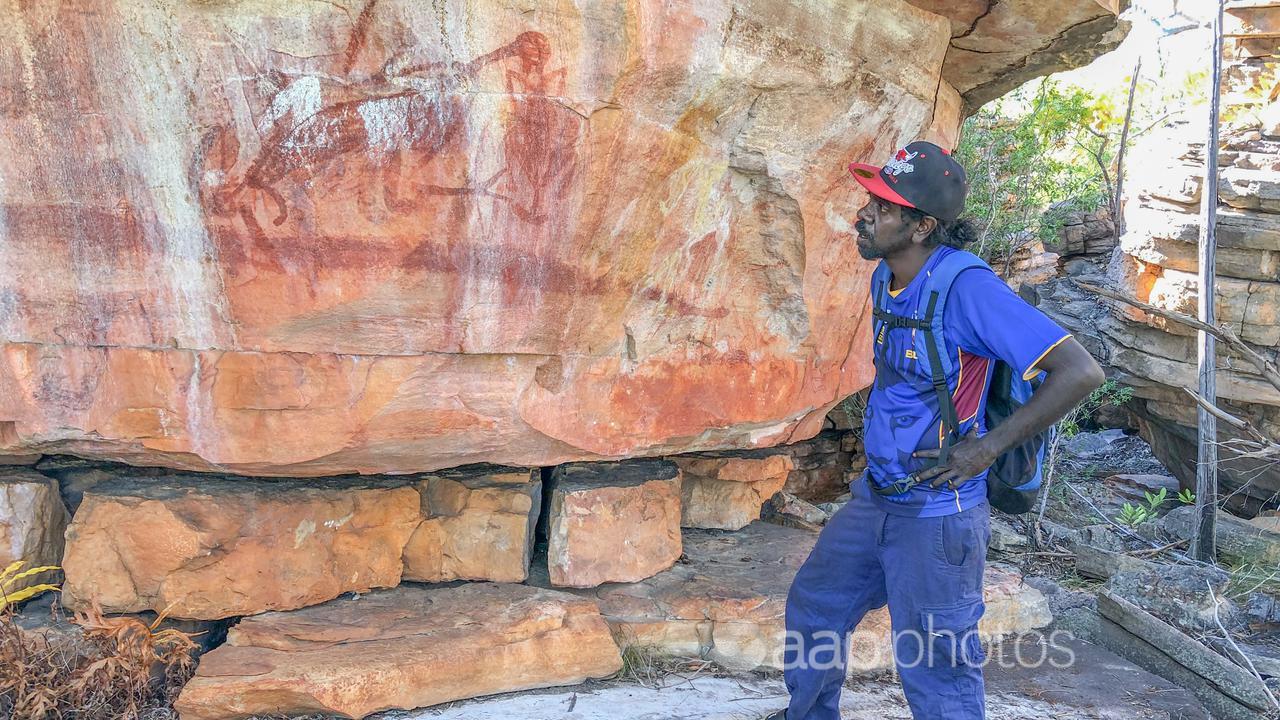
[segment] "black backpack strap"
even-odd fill
[[[930,364],[931,382],[938,399],[940,414],[945,431],[938,458],[937,465],[943,465],[947,462],[950,446],[960,438],[960,423],[943,368],[939,337],[934,331],[934,317],[939,295],[935,289],[931,294],[921,329],[924,333],[926,348]]]
[[[931,326],[928,319],[922,320],[893,314],[887,310],[885,300],[888,295],[883,281],[875,283],[873,289],[873,305],[872,312],[874,320],[880,324],[874,327],[874,335],[872,344],[873,356],[873,361],[876,371],[876,378],[875,385],[877,389],[883,389],[886,375],[880,340],[882,335],[893,329],[904,328],[931,332]]]
[[[875,368],[875,389],[884,390],[886,377],[885,364],[880,347],[882,336],[891,328],[886,323],[885,317],[894,317],[884,308],[884,282],[875,282],[873,289],[873,331],[872,346],[873,364]],[[875,322],[880,322],[880,327],[875,326]]]

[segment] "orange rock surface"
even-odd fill
[[[785,642],[784,609],[790,583],[816,541],[816,533],[755,521],[738,532],[685,530],[685,561],[644,581],[630,584],[606,584],[594,589],[567,591],[594,599],[621,643],[655,654],[713,659],[724,666],[740,670],[781,669]],[[985,612],[978,629],[986,640],[1043,627],[1053,619],[1043,594],[1023,582],[1020,572],[1009,566],[993,563],[987,565],[984,583]],[[890,620],[886,606],[869,612],[851,636],[849,667],[855,672],[882,671],[893,667]],[[537,575],[533,582],[546,582]]]
[[[196,483],[104,483],[87,492],[67,532],[67,547],[62,563],[67,578],[62,591],[67,606],[80,609],[96,601],[105,612],[163,611],[178,618],[214,619],[317,604],[346,593],[399,585],[403,571],[402,550],[422,520],[419,493],[413,487],[312,481],[304,488],[299,481],[265,482],[202,479]]]
[[[412,709],[488,694],[575,683],[612,674],[623,667],[619,651],[594,601],[565,593],[513,584],[481,583],[445,588],[403,587],[290,612],[275,612],[247,618],[230,631],[227,643],[202,657],[195,677],[185,686],[175,705],[183,720],[226,720],[256,716],[338,715],[357,719],[387,708]]]
[[[492,0],[445,6],[391,1],[218,3],[89,1],[5,6],[6,40],[0,86],[0,454],[63,453],[142,464],[270,476],[422,471],[480,461],[537,467],[566,461],[770,445],[812,436],[832,403],[868,383],[866,285],[870,267],[853,251],[851,220],[863,197],[846,178],[849,161],[881,161],[900,144],[922,135],[952,145],[963,100],[943,75],[954,19],[893,0],[859,3],[744,1],[671,4],[648,0],[590,5],[554,0],[531,9]],[[1038,38],[1080,13],[1035,19]],[[1027,54],[1001,45],[1001,58],[1016,66]]]
[[[785,451],[771,449],[700,455],[675,456],[671,459],[681,470],[681,526],[691,528],[737,530],[760,518],[763,503],[784,487],[794,466],[793,458]]]
[[[675,464],[664,460],[643,459],[616,463],[573,463],[556,467],[551,477],[547,521],[547,563],[551,584],[560,587],[591,587],[607,582],[635,582],[654,575],[675,563],[681,554],[681,473]]]
[[[62,560],[66,576],[63,595],[69,607],[82,608],[96,602],[107,612],[166,611],[175,618],[215,619],[316,605],[342,594],[396,586],[403,580],[440,582],[464,579],[521,583],[527,576],[542,487],[535,470],[478,465],[417,476],[271,480],[174,473],[149,477],[155,468],[133,473],[119,467],[94,472],[67,532],[65,557],[61,549],[65,521],[56,481],[23,469],[0,474],[0,509],[4,508],[5,479],[23,474],[41,479],[50,491],[63,525],[45,521],[57,542],[51,562]],[[9,486],[11,499],[15,490],[31,489],[30,483]],[[5,538],[5,521],[0,512],[0,539]]]

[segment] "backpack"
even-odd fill
[[[928,299],[924,316],[920,319],[896,315],[887,311],[891,273],[886,263],[881,261],[872,275],[873,319],[873,338],[902,327],[920,331],[931,378],[945,432],[937,463],[946,464],[950,447],[960,440],[960,424],[952,397],[955,390],[947,381],[959,360],[950,357],[943,345],[943,320],[949,292],[956,277],[963,271],[979,267],[994,272],[979,257],[963,250],[956,250],[943,257],[929,272],[924,290]],[[999,455],[987,473],[987,497],[991,506],[1008,514],[1021,514],[1033,509],[1040,488],[1045,451],[1052,439],[1052,427]],[[1002,423],[1027,402],[1039,384],[1042,373],[1031,381],[1026,380],[1006,363],[996,359],[986,400],[985,421],[988,431]],[[920,482],[914,475],[890,485],[892,492],[884,492],[871,483],[872,489],[885,494],[898,494]],[[877,386],[886,375],[877,342],[872,342]]]

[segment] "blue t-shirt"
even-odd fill
[[[949,356],[958,359],[948,380],[963,435],[976,424],[979,437],[986,433],[984,405],[996,359],[1004,362],[1029,381],[1041,372],[1036,365],[1049,351],[1071,335],[1017,295],[987,267],[964,269],[955,277],[944,311],[944,347]],[[938,400],[930,382],[927,356],[916,359],[921,344],[913,343],[913,334],[923,332],[905,327],[880,331],[873,340],[883,359],[879,371],[885,374],[873,385],[864,414],[864,445],[868,463],[866,479],[883,486],[934,465],[935,459],[911,457],[918,450],[940,448],[944,433]],[[986,498],[986,471],[954,490],[921,484],[904,494],[886,496],[871,492],[862,480],[854,483],[854,495],[865,495],[892,514],[926,517],[956,513],[980,503]],[[935,266],[955,249],[940,245],[905,289],[891,293],[886,310],[897,315],[924,318],[926,278]]]

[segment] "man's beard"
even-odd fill
[[[886,246],[877,242],[878,238],[869,229],[864,221],[858,220],[855,224],[855,230],[857,234],[857,239],[856,243],[859,254],[864,260],[874,260],[881,259],[908,246],[911,238],[905,237],[895,244]]]

